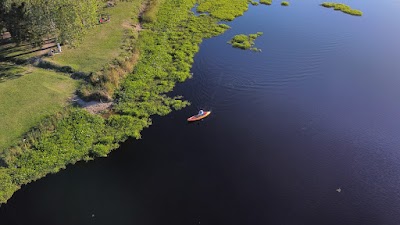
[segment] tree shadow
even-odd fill
[[[47,54],[51,48],[55,48],[57,46],[54,38],[45,39],[41,47],[35,47],[28,43],[20,44],[16,45],[18,44],[11,42],[0,43],[0,60],[5,61],[11,61],[25,55],[29,55],[32,54],[32,57],[38,56],[42,56]],[[34,54],[32,53],[36,53],[38,54]],[[24,59],[26,58],[22,58],[20,59]]]
[[[18,78],[22,76],[26,71],[26,70],[20,67],[16,66],[12,64],[4,63],[5,64],[0,64],[0,83],[6,82],[6,81]]]
[[[6,61],[7,59],[11,59],[21,56],[26,55],[37,52],[48,50],[52,48],[56,47],[56,45],[52,45],[54,46],[51,46],[43,48],[34,49],[30,51],[25,52],[11,56],[5,57]],[[46,54],[41,54],[44,55]]]

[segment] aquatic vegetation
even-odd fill
[[[280,4],[283,6],[289,6],[289,2],[285,1],[284,1]]]
[[[26,134],[24,139],[17,145],[0,154],[0,203],[5,203],[15,191],[23,185],[65,168],[69,164],[73,164],[80,160],[90,160],[96,157],[104,157],[112,150],[118,147],[118,143],[124,141],[129,137],[140,138],[141,130],[151,125],[151,115],[165,115],[174,110],[180,109],[190,104],[179,96],[170,97],[165,94],[172,91],[176,82],[182,82],[191,76],[190,71],[194,55],[199,49],[199,45],[203,39],[218,35],[230,28],[227,24],[218,24],[217,15],[240,15],[246,10],[248,5],[247,1],[234,1],[238,3],[246,2],[246,7],[241,7],[241,11],[224,4],[217,7],[211,7],[215,16],[202,15],[197,17],[189,11],[195,5],[195,0],[175,0],[173,1],[160,1],[156,19],[144,24],[144,29],[140,34],[136,47],[140,53],[140,57],[132,73],[127,75],[115,95],[116,100],[113,114],[108,118],[90,114],[81,108],[68,107],[61,113],[49,117],[36,127]],[[215,1],[208,1],[219,5]]]
[[[210,13],[210,15],[218,19],[231,21],[232,20],[236,17],[243,15],[244,12],[248,10],[248,0],[200,0],[198,5],[197,10],[200,13],[206,12]]]
[[[354,9],[353,10],[350,6],[340,3],[325,2],[320,5],[327,8],[333,8],[334,10],[338,10],[344,12],[344,13],[356,16],[362,16],[362,11]]]
[[[255,6],[259,5],[259,3],[251,0],[247,1],[251,4]]]
[[[259,0],[260,4],[271,5],[272,4],[272,0],[260,0],[260,2]]]
[[[220,27],[224,29],[230,29],[231,27],[229,25],[225,24],[219,24]]]
[[[233,37],[228,43],[232,45],[232,47],[239,48],[245,50],[249,49],[253,51],[258,51],[260,52],[261,50],[257,48],[254,48],[255,42],[254,42],[257,38],[263,34],[262,32],[258,32],[254,34],[244,35],[246,34],[240,34]]]

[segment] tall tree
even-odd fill
[[[17,42],[28,41],[34,44],[39,44],[47,37],[54,37],[61,42],[71,42],[79,38],[85,33],[87,29],[97,23],[99,11],[102,3],[105,3],[101,0],[87,0],[83,1],[71,0],[0,0],[0,29],[4,26],[11,34],[13,39]]]

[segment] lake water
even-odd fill
[[[229,24],[232,28],[224,34],[204,41],[193,65],[194,78],[177,86],[174,92],[192,102],[191,106],[164,117],[154,117],[153,126],[143,132],[143,140],[129,140],[108,157],[85,163],[80,163],[24,187],[5,205],[0,208],[0,225],[38,224],[45,225],[175,224],[184,225],[194,224],[265,225],[400,225],[400,25],[400,0],[375,1],[369,0],[355,1],[351,0],[341,1],[365,12],[362,17],[355,17],[318,6],[322,1],[310,0],[305,1],[291,1],[289,7],[281,7],[277,1],[271,6],[250,6],[249,11]],[[256,47],[261,48],[261,53],[235,49],[225,43],[235,34],[259,32],[265,33],[256,40]],[[201,108],[212,110],[212,116],[199,123],[189,124],[184,121]]]

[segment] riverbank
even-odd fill
[[[3,166],[0,170],[0,202],[4,203],[23,185],[43,177],[49,173],[56,173],[61,169],[80,160],[90,160],[96,157],[105,157],[113,149],[118,148],[118,143],[124,141],[129,137],[140,138],[141,130],[151,125],[151,115],[166,115],[174,109],[179,109],[189,104],[179,96],[169,97],[165,94],[172,90],[176,82],[182,82],[190,77],[190,70],[194,55],[197,51],[202,40],[222,33],[227,29],[227,25],[219,25],[217,18],[205,15],[197,17],[190,11],[196,2],[192,0],[166,1],[156,1],[159,7],[156,20],[143,25],[144,29],[141,33],[136,46],[141,55],[133,72],[126,77],[115,95],[116,103],[113,114],[107,118],[91,114],[80,108],[69,107],[63,112],[50,117],[42,122],[39,126],[29,132],[20,144],[8,150],[3,156],[2,161]],[[248,5],[247,1],[237,0],[236,3],[241,5],[242,12],[232,11],[233,15],[225,17],[230,18],[243,14],[247,9]],[[226,14],[225,8],[212,9],[218,15],[218,11],[222,11]],[[228,8],[234,7],[228,4]]]
[[[103,8],[102,14],[108,14],[110,19],[107,23],[97,25],[87,31],[77,46],[62,46],[63,51],[59,54],[48,56],[49,49],[57,47],[54,39],[47,39],[42,47],[33,47],[27,43],[17,45],[11,41],[9,37],[0,43],[0,80],[3,93],[1,99],[2,106],[0,122],[3,126],[4,133],[0,133],[0,157],[5,149],[17,144],[18,140],[45,117],[50,116],[70,104],[73,93],[76,89],[80,90],[92,84],[87,76],[94,73],[109,76],[105,71],[108,67],[118,71],[118,76],[108,80],[119,82],[125,74],[131,72],[138,56],[132,52],[139,32],[133,26],[139,23],[139,14],[143,12],[146,0],[130,2],[119,2],[110,7]],[[97,112],[113,102],[100,102],[93,105],[94,101],[90,101],[90,106],[88,107],[89,102],[79,102],[91,112]],[[74,82],[74,87],[60,99],[57,94],[64,90],[62,86],[67,86]],[[59,79],[60,84],[51,80]],[[29,85],[25,84],[29,79]],[[13,102],[18,104],[9,104]]]

